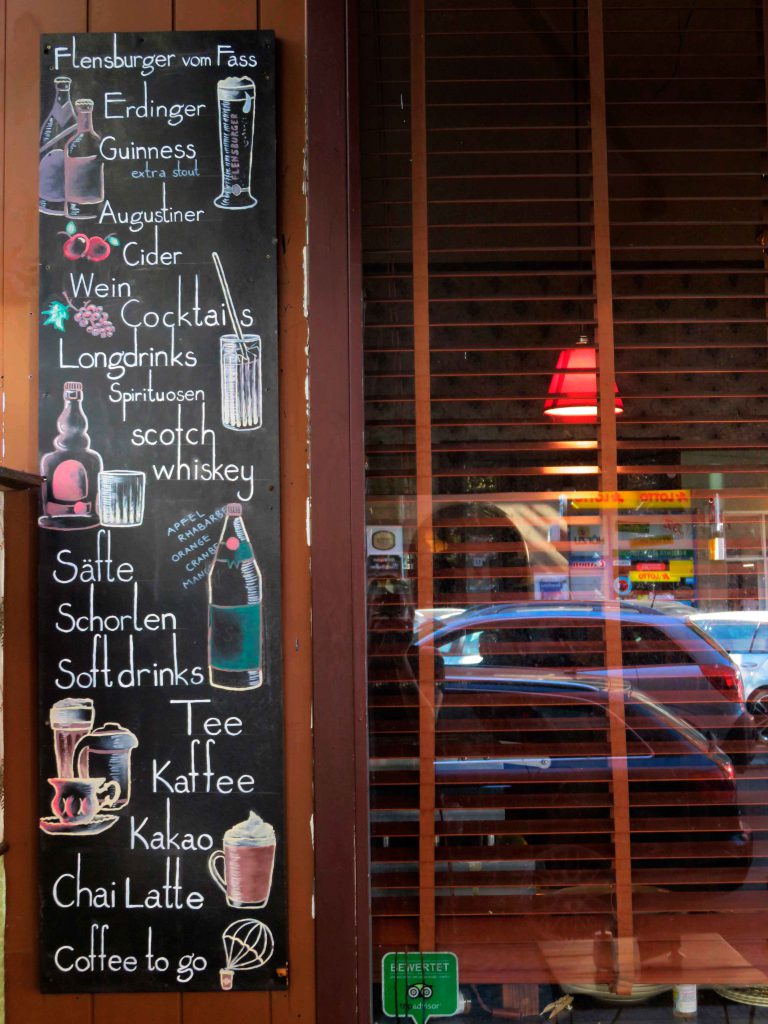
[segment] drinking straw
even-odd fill
[[[212,257],[217,273],[226,304],[228,314],[233,328],[239,340],[244,341],[244,335],[234,305],[231,294],[218,253],[212,251]]]

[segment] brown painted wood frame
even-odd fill
[[[343,0],[307,0],[309,257],[308,286],[310,334],[311,486],[315,791],[316,942],[317,1024],[334,1024],[340,1015],[364,1024],[370,1019],[370,926],[369,922],[365,630],[365,549],[361,285],[354,9]]]

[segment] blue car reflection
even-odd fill
[[[743,686],[738,666],[709,635],[685,617],[623,602],[550,604],[538,602],[482,606],[442,622],[430,635],[423,627],[416,646],[433,649],[447,681],[499,684],[512,675],[538,677],[543,672],[554,671],[571,680],[612,675],[611,666],[620,659],[622,680],[634,690],[642,692],[723,745],[734,761],[747,762],[756,737],[754,720],[745,708]],[[612,662],[608,653],[611,635],[616,647]]]
[[[489,897],[565,884],[612,884],[617,842],[629,841],[633,884],[660,886],[682,894],[694,889],[721,893],[741,886],[748,877],[752,855],[752,836],[742,814],[733,761],[718,745],[677,714],[640,693],[598,677],[573,680],[555,672],[508,674],[501,680],[454,677],[449,672],[437,683],[435,713],[435,834],[438,847],[436,882],[457,897],[465,892],[457,883],[470,881]],[[397,708],[391,702],[374,713],[372,775],[373,799],[372,836],[389,847],[389,861],[419,835],[418,746],[418,699]],[[404,756],[410,736],[413,756]]]

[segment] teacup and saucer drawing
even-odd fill
[[[104,832],[113,826],[118,819],[118,815],[97,815],[89,822],[74,824],[63,822],[54,816],[40,819],[40,828],[49,835],[68,835],[73,836],[86,834],[93,835]]]
[[[118,819],[118,815],[98,813],[103,809],[114,806],[120,796],[120,788],[118,783],[101,778],[49,778],[48,783],[55,789],[51,805],[54,816],[40,818],[40,828],[48,834],[69,835],[97,834],[111,828]]]

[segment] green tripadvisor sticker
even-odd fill
[[[385,954],[382,960],[382,997],[384,1014],[390,1017],[409,1017],[417,1024],[425,1024],[431,1017],[456,1015],[459,1008],[458,963],[456,954],[444,952],[394,952]]]

